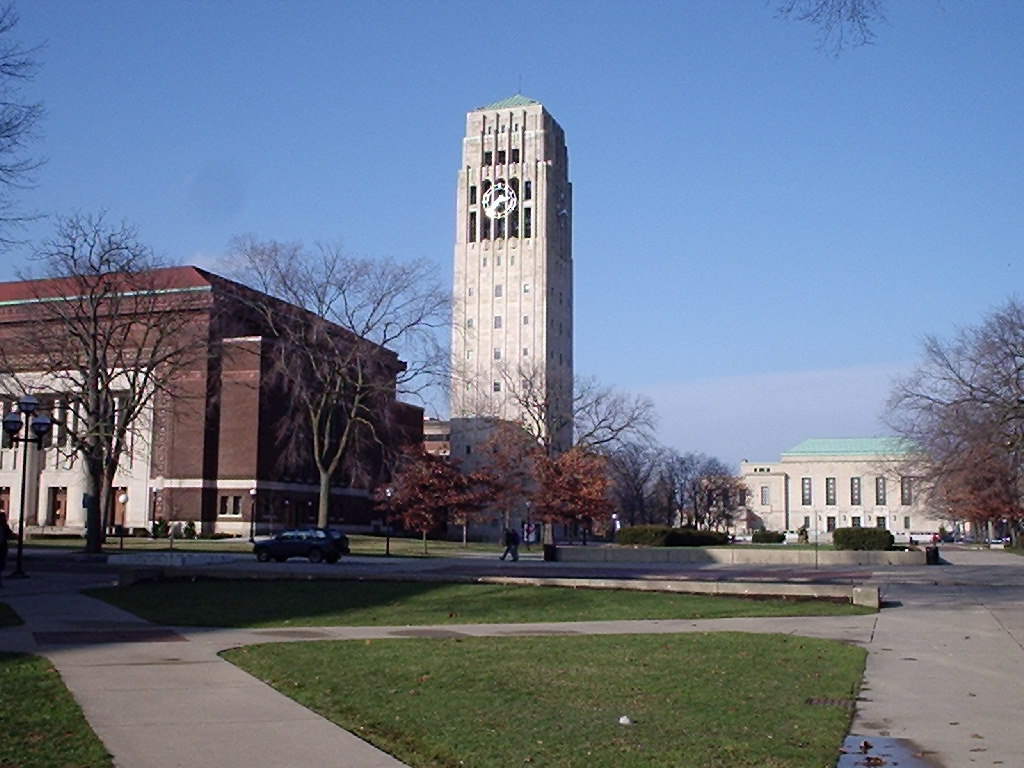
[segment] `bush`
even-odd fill
[[[765,543],[776,544],[785,542],[785,533],[780,531],[773,531],[765,529],[759,529],[752,532],[752,543]]]
[[[193,539],[197,538],[197,532],[195,520],[188,520],[183,529],[182,537],[185,539]]]
[[[676,529],[662,525],[640,525],[626,527],[619,530],[616,536],[616,543],[622,545],[659,546],[665,547],[702,546],[720,545],[729,543],[729,536],[725,533],[713,531],[700,530],[690,527]]]
[[[894,538],[891,532],[883,528],[871,527],[852,527],[850,528],[838,528],[833,531],[833,541],[835,549],[844,550],[887,550],[893,548]]]
[[[169,533],[169,526],[166,520],[162,518],[157,518],[153,523],[153,538],[167,538]]]

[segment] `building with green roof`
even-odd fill
[[[794,532],[805,528],[810,540],[830,541],[832,531],[839,527],[881,527],[891,531],[897,541],[928,541],[942,525],[950,529],[953,523],[935,515],[914,473],[912,461],[917,454],[910,442],[894,437],[870,437],[866,438],[810,438],[784,452],[777,462],[741,462],[741,473],[748,490],[746,528]]]

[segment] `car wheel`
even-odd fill
[[[271,558],[269,551],[261,549],[256,552],[257,561],[262,562],[269,562]]]
[[[317,548],[312,548],[308,554],[308,558],[311,563],[317,563],[321,562],[324,558],[323,552]]]

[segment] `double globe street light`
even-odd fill
[[[24,444],[22,463],[22,479],[20,495],[20,505],[18,521],[16,562],[12,577],[27,577],[22,567],[23,557],[24,527],[27,484],[28,480],[28,443],[35,443],[40,451],[43,447],[43,441],[52,429],[52,420],[44,414],[35,414],[39,406],[38,398],[27,394],[18,401],[18,411],[9,413],[3,417],[3,429],[13,443],[20,442]],[[17,437],[24,424],[27,436],[30,432],[33,436]]]

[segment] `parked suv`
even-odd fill
[[[253,548],[254,553],[260,562],[267,562],[273,559],[280,563],[292,557],[305,557],[314,563],[325,561],[329,563],[336,563],[340,556],[349,552],[348,538],[338,530],[323,528],[309,528],[283,531],[270,538],[255,542]]]

